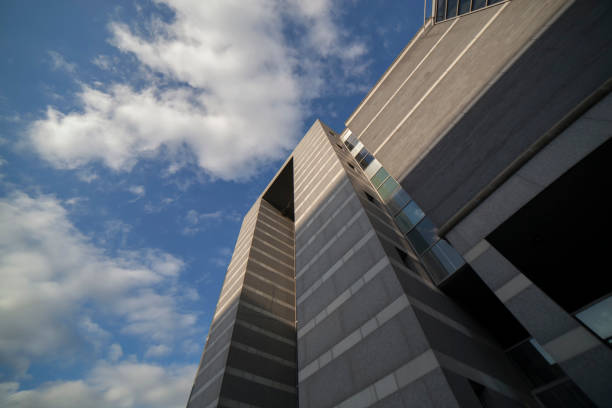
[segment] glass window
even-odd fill
[[[358,140],[354,135],[350,135],[346,140],[345,142],[344,142],[347,147],[349,151],[353,149],[358,143]]]
[[[503,0],[488,0],[488,5],[492,5],[500,2]]]
[[[378,188],[382,183],[389,175],[389,174],[382,166],[371,179],[371,181],[375,188],[378,189]]]
[[[461,256],[446,240],[441,239],[429,250],[436,258],[444,268],[448,274],[452,274],[464,265],[465,263],[464,259]]]
[[[446,6],[446,1],[444,0],[438,0],[437,4],[437,8],[436,21],[440,21],[444,19]],[[483,0],[485,1],[487,0]]]
[[[585,325],[594,332],[601,338],[609,344],[612,344],[612,296],[607,297],[607,298],[595,303],[586,309],[576,314],[576,317]]]
[[[411,230],[415,225],[419,223],[424,216],[423,212],[417,204],[413,200],[409,204],[404,207],[401,211],[395,218],[396,223],[404,235]]]
[[[363,147],[357,154],[355,157],[356,161],[359,163],[365,156],[369,154],[369,153],[365,147]]]
[[[459,3],[459,15],[464,14],[470,11],[471,0],[460,0]]]
[[[378,188],[378,191],[381,197],[385,203],[389,201],[389,200],[393,194],[393,193],[399,186],[399,184],[392,178],[394,177],[388,177],[386,181]]]
[[[362,169],[366,169],[370,163],[374,160],[374,157],[369,153],[367,153],[364,157],[359,163]]]
[[[448,0],[447,3],[447,9],[446,18],[451,18],[456,16],[457,14],[458,0]]]
[[[472,10],[476,10],[481,8],[485,6],[486,4],[486,0],[472,0]]]
[[[417,252],[417,253],[421,254],[431,246],[435,241],[437,237],[436,233],[437,229],[433,223],[427,218],[423,218],[407,235],[407,237]]]
[[[411,198],[408,194],[402,187],[396,190],[387,204],[392,214],[393,215],[397,214],[411,199]]]

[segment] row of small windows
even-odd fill
[[[455,17],[488,6],[501,2],[502,0],[437,0],[436,13],[436,22]]]
[[[349,135],[344,142],[368,177],[392,216],[399,229],[407,238],[436,283],[441,281],[466,263],[463,259],[445,240],[438,237],[435,226],[411,197],[362,144],[355,136]]]
[[[397,226],[407,238],[434,281],[439,283],[464,265],[465,261],[457,251],[443,239],[437,236],[435,225],[428,219],[422,210],[409,195],[378,161],[369,152],[355,136],[351,134],[345,137],[344,143],[366,174],[394,219]],[[612,346],[612,296],[607,296],[596,301],[574,314],[576,318],[606,343]],[[473,0],[472,5],[482,4]],[[371,196],[367,195],[370,201],[375,202]],[[495,3],[493,0],[486,5]]]

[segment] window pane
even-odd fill
[[[457,251],[443,239],[441,239],[431,248],[430,252],[434,254],[436,258],[444,268],[449,275],[453,273],[466,263]]]
[[[371,179],[371,181],[375,188],[377,189],[380,185],[389,175],[389,174],[382,166],[378,171]]]
[[[402,188],[398,188],[395,192],[387,204],[390,210],[393,215],[397,214],[411,199],[407,192]]]
[[[363,147],[357,154],[355,157],[355,158],[358,163],[369,153],[365,147]]]
[[[362,169],[366,169],[370,163],[374,160],[374,158],[371,154],[367,153],[366,155],[360,163],[359,163],[362,168]]]
[[[486,4],[486,0],[473,0],[472,3],[472,10],[476,10],[485,6]]]
[[[460,0],[459,5],[459,15],[464,14],[470,11],[470,6],[471,0]]]
[[[419,224],[409,232],[407,236],[409,240],[412,244],[417,252],[421,254],[432,244],[434,243],[437,237],[436,234],[437,229],[433,223],[427,218],[423,218]]]
[[[437,10],[436,21],[440,21],[444,19],[445,13],[446,4],[445,0],[438,0],[437,5]]]
[[[346,140],[345,142],[344,142],[347,147],[349,151],[353,149],[358,143],[358,140],[354,135],[350,135]]]
[[[424,216],[423,212],[413,200],[407,206],[403,208],[401,212],[395,217],[395,220],[402,233],[405,234],[415,226]]]
[[[389,200],[395,190],[400,185],[391,177],[390,177],[379,187],[378,191],[380,195],[385,203]]]
[[[502,1],[503,0],[488,0],[488,5],[490,5],[498,3]]]
[[[612,344],[612,296],[609,297],[594,304],[576,315],[577,318],[594,332],[601,338]]]
[[[447,11],[446,18],[456,17],[457,13],[458,0],[448,0],[447,5]]]

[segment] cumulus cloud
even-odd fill
[[[174,11],[174,18],[168,22],[152,17],[144,31],[116,21],[110,24],[111,42],[120,51],[135,57],[139,67],[156,79],[139,88],[126,83],[97,86],[83,84],[78,96],[81,110],[66,113],[49,106],[45,116],[30,125],[29,138],[37,152],[56,167],[72,169],[80,168],[92,162],[99,162],[116,171],[128,171],[142,158],[163,157],[173,170],[189,164],[199,165],[210,177],[231,180],[247,180],[263,165],[283,157],[299,137],[309,101],[324,89],[320,58],[332,58],[338,65],[356,67],[365,50],[363,44],[348,38],[333,20],[333,0],[299,1],[262,0],[240,1],[157,0]],[[110,66],[108,59],[101,56],[93,61],[102,68]],[[290,38],[284,30],[290,23],[299,31]]]
[[[185,406],[196,368],[194,365],[171,367],[162,367],[151,364],[124,362],[112,364],[100,361],[84,380],[51,382],[31,390],[20,390],[20,384],[16,382],[0,383],[0,406],[8,408],[115,408],[176,408]]]
[[[162,251],[150,249],[123,251],[111,255],[95,245],[71,223],[66,210],[56,198],[49,196],[32,197],[19,191],[0,200],[0,274],[2,281],[0,288],[0,367],[9,368],[17,378],[26,374],[32,359],[60,358],[70,353],[70,358],[85,346],[99,349],[113,337],[104,326],[103,319],[95,311],[111,317],[124,333],[140,336],[161,344],[170,343],[176,338],[192,334],[196,319],[194,315],[180,311],[178,305],[183,300],[175,295],[178,276],[185,265],[182,261]]]

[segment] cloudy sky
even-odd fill
[[[126,407],[184,407],[242,217],[316,117],[342,132],[342,124],[422,23],[422,0],[245,0],[65,1],[4,0],[0,8],[0,407]]]

